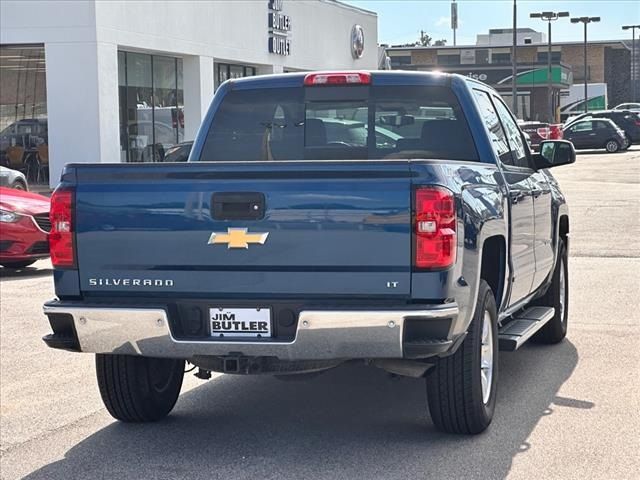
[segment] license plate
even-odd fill
[[[210,308],[211,335],[215,337],[271,337],[271,313],[269,308]]]

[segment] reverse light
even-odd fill
[[[550,128],[546,127],[540,127],[542,128],[537,128],[536,133],[544,140],[545,140],[549,139],[550,135]]]
[[[65,188],[57,188],[51,196],[50,205],[50,215],[51,229],[48,237],[49,243],[51,260],[54,267],[61,268],[75,268],[75,244],[73,218],[73,202],[74,194],[73,190]]]
[[[457,237],[456,230],[456,219],[455,198],[451,191],[442,187],[420,187],[415,190],[415,216],[414,220],[415,250],[414,266],[418,269],[442,269],[450,267],[455,262]]]
[[[305,76],[304,81],[304,86],[340,85],[369,85],[371,82],[371,75],[367,72],[328,72],[324,73],[312,73]]]

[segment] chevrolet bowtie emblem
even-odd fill
[[[264,244],[266,241],[269,234],[268,232],[264,233],[248,233],[248,229],[244,228],[228,228],[226,233],[219,233],[213,232],[209,239],[208,244],[227,244],[228,249],[235,248],[241,248],[248,249],[249,244]]]

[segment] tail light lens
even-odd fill
[[[452,192],[442,187],[420,187],[415,190],[415,213],[414,224],[415,246],[415,267],[422,269],[442,269],[447,268],[454,264],[456,256],[456,217],[455,200]]]
[[[553,140],[562,139],[563,135],[562,126],[558,124],[554,124],[556,125],[550,125],[550,134],[549,139],[555,139]]]
[[[537,128],[536,133],[544,140],[546,140],[550,138],[550,128],[546,127],[540,127],[542,128]]]
[[[49,243],[51,260],[54,267],[61,268],[75,268],[75,246],[73,216],[73,203],[74,193],[72,189],[59,188],[54,191],[50,201],[50,215],[51,229],[49,235]]]

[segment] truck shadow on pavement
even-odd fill
[[[8,268],[4,267],[0,267],[0,281],[5,281],[18,280],[27,278],[31,278],[47,276],[52,276],[53,272],[52,268],[40,268],[28,267],[17,269]]]
[[[526,346],[518,352],[501,354],[498,405],[493,423],[487,432],[475,437],[447,435],[436,431],[427,415],[424,380],[393,378],[379,370],[356,365],[345,366],[308,380],[284,382],[270,377],[220,377],[182,395],[173,413],[163,422],[147,425],[113,423],[82,441],[67,452],[64,459],[46,466],[26,477],[30,480],[84,478],[222,478],[322,478],[333,479],[484,478],[497,479],[506,477],[516,456],[529,449],[529,435],[543,416],[552,416],[557,409],[569,408],[588,409],[595,405],[584,399],[571,399],[557,396],[558,389],[571,375],[577,363],[578,354],[573,344],[567,340],[556,346]]]

